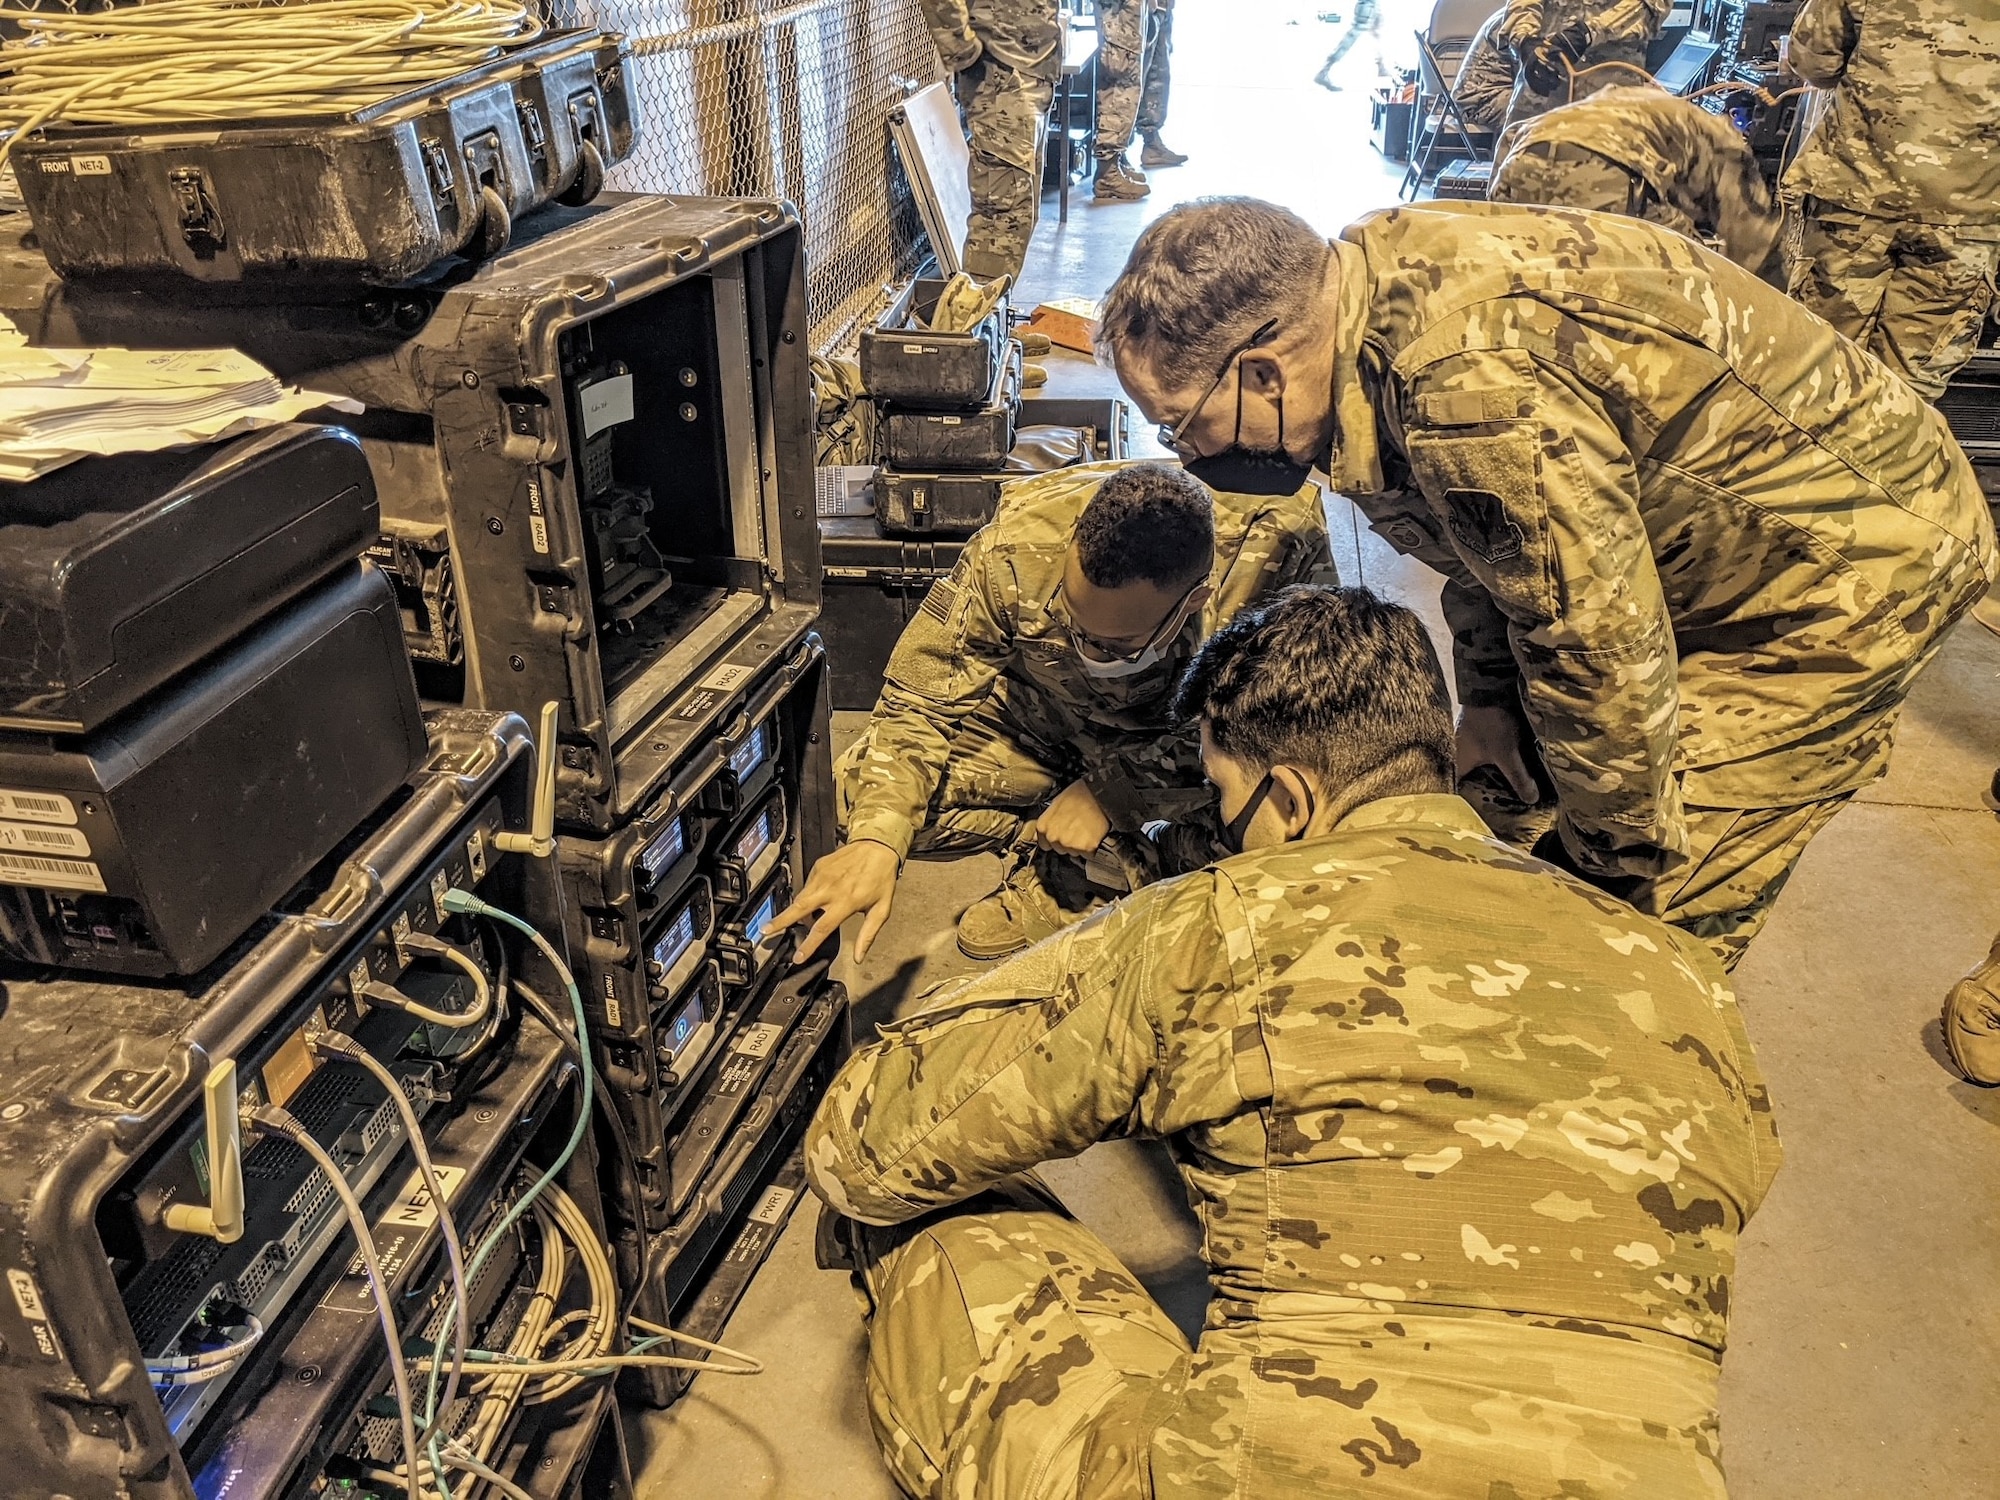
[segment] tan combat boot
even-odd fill
[[[1968,1080],[1984,1086],[2000,1086],[2000,937],[1986,959],[1955,985],[1946,998],[1942,1019],[1943,1041],[1953,1063]]]
[[[1096,201],[1136,201],[1150,195],[1150,187],[1143,174],[1127,165],[1122,157],[1105,157],[1099,159],[1093,194]]]

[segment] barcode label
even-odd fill
[[[48,858],[0,850],[0,883],[104,893],[107,889],[98,865],[88,861]]]
[[[0,818],[34,823],[72,825],[78,822],[75,806],[69,798],[61,794],[0,789]]]
[[[0,822],[0,849],[83,858],[88,858],[91,852],[87,837],[79,828],[5,822]]]

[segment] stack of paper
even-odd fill
[[[233,350],[137,351],[118,348],[46,349],[29,347],[16,329],[0,319],[0,481],[26,481],[85,456],[160,449],[224,439],[325,406],[356,413],[359,403],[285,384],[255,360]]]

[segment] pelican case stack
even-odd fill
[[[397,286],[421,279],[449,257],[484,260],[507,246],[515,220],[552,202],[584,204],[602,189],[607,168],[629,155],[636,129],[624,38],[592,30],[558,31],[482,66],[342,116],[134,127],[48,124],[16,141],[11,154],[22,196],[50,264],[66,278],[110,279],[161,287],[189,281],[268,293],[299,286],[321,295],[329,284]]]

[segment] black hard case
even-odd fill
[[[961,411],[906,410],[894,405],[884,405],[880,427],[884,465],[901,469],[971,471],[990,470],[1003,464],[1014,444],[1016,423],[1021,414],[1022,357],[1018,343],[1009,343],[1006,356],[998,363],[991,388],[981,403]]]
[[[876,400],[938,410],[977,408],[988,400],[1008,351],[1008,301],[1003,297],[981,325],[967,333],[933,333],[916,325],[929,318],[946,283],[942,279],[918,278],[905,290],[875,324],[860,333],[858,356],[864,389]]]
[[[835,844],[826,657],[816,634],[759,678],[742,683],[719,708],[720,729],[690,747],[657,797],[622,830],[602,841],[564,835],[559,842],[569,949],[576,955],[601,1071],[634,1149],[636,1176],[644,1202],[623,1207],[627,1218],[657,1230],[669,1220],[668,1131],[743,1018],[744,1002],[739,994],[725,994],[706,1056],[690,1076],[669,1084],[655,1027],[683,989],[659,982],[674,976],[684,986],[716,959],[718,934],[739,912],[715,897],[716,865],[728,829],[776,788],[788,807],[788,839],[781,863],[800,875]],[[691,892],[708,913],[682,976],[648,975],[648,957],[658,935]],[[689,852],[648,884],[638,866],[644,850],[677,818],[686,830]],[[734,753],[768,723],[776,736],[769,763],[741,785],[728,767]]]
[[[497,797],[505,827],[526,828],[534,745],[521,719],[452,710],[429,717],[430,755],[403,802],[263,919],[222,961],[189,980],[164,983],[92,981],[0,966],[0,1098],[26,1107],[0,1110],[0,1271],[32,1294],[0,1298],[0,1451],[7,1455],[6,1493],[92,1500],[193,1500],[196,1492],[148,1378],[100,1237],[97,1210],[119,1182],[201,1114],[201,1084],[214,1059],[244,1059],[253,1078],[273,1043],[306,1022],[329,975],[341,975],[398,911],[410,912],[421,930],[435,930],[424,870],[476,825],[480,810]],[[551,925],[559,899],[548,861],[501,859],[480,889],[487,899]],[[557,1044],[524,1028],[522,1065],[553,1074]],[[434,1231],[399,1263],[398,1281],[436,1258]],[[514,1118],[470,1116],[488,1127],[480,1151],[514,1136]],[[532,951],[522,947],[514,960],[540,986],[554,983]],[[228,1493],[265,1494],[264,1477],[244,1474]],[[381,1337],[366,1317],[352,1319],[356,1343]],[[519,1088],[511,1073],[491,1085],[503,1094]]]
[[[606,168],[630,154],[637,104],[629,89],[625,39],[594,31],[559,32],[493,62],[341,117],[130,127],[49,125],[14,143],[13,158],[24,199],[49,262],[66,277],[117,277],[160,285],[258,283],[320,297],[327,281],[391,286],[418,278],[451,254],[491,255],[507,244],[513,221],[553,200],[587,202],[602,186]]]
[[[74,822],[18,825],[23,835],[54,832],[78,839],[87,858],[39,859],[37,867],[59,866],[71,873],[0,887],[0,953],[33,962],[149,976],[193,973],[215,959],[301,877],[398,789],[425,758],[426,739],[393,594],[376,570],[356,562],[348,574],[302,598],[164,692],[80,741],[0,734],[0,788],[55,795],[75,809]],[[0,879],[8,861],[36,857],[0,850]]]
[[[903,471],[886,466],[879,471],[876,484],[877,519],[885,535],[913,537],[968,537],[991,520],[1000,500],[1002,484],[1028,476],[992,467],[1006,457],[1003,449],[999,460],[988,460],[985,472],[945,472],[938,469]],[[1091,461],[1123,458],[1126,451],[1126,406],[1116,399],[1038,398],[1020,403],[1017,421],[1020,426],[1046,425],[1086,428],[1093,433]],[[1016,423],[1009,421],[1005,438],[1009,450],[1015,441]]]
[[[417,294],[254,305],[206,304],[55,279],[35,252],[0,222],[0,306],[40,344],[242,348],[285,377],[364,401],[369,411],[351,420],[373,465],[385,525],[446,536],[463,667],[423,675],[425,698],[534,716],[549,699],[562,704],[557,816],[565,828],[607,836],[646,803],[690,745],[713,731],[727,694],[712,688],[782,658],[811,628],[820,599],[802,235],[797,213],[785,203],[607,194],[585,209],[552,208],[522,227],[528,239],[463,278]],[[563,346],[588,337],[632,367],[636,418],[616,429],[620,472],[653,490],[652,532],[677,565],[659,623],[601,632],[591,591],[589,512],[579,494],[582,442],[567,401]],[[433,654],[427,629],[415,641],[420,656]]]
[[[966,545],[962,540],[906,541],[882,536],[872,518],[829,518],[821,522],[825,578],[825,600],[820,626],[828,657],[832,708],[836,710],[872,710],[882,687],[887,664],[905,625],[914,615],[935,579],[949,573]]]
[[[82,460],[28,484],[0,485],[0,592],[7,624],[0,632],[0,728],[75,734],[94,729],[356,557],[380,532],[374,483],[359,441],[339,428],[287,424],[225,444]]]

